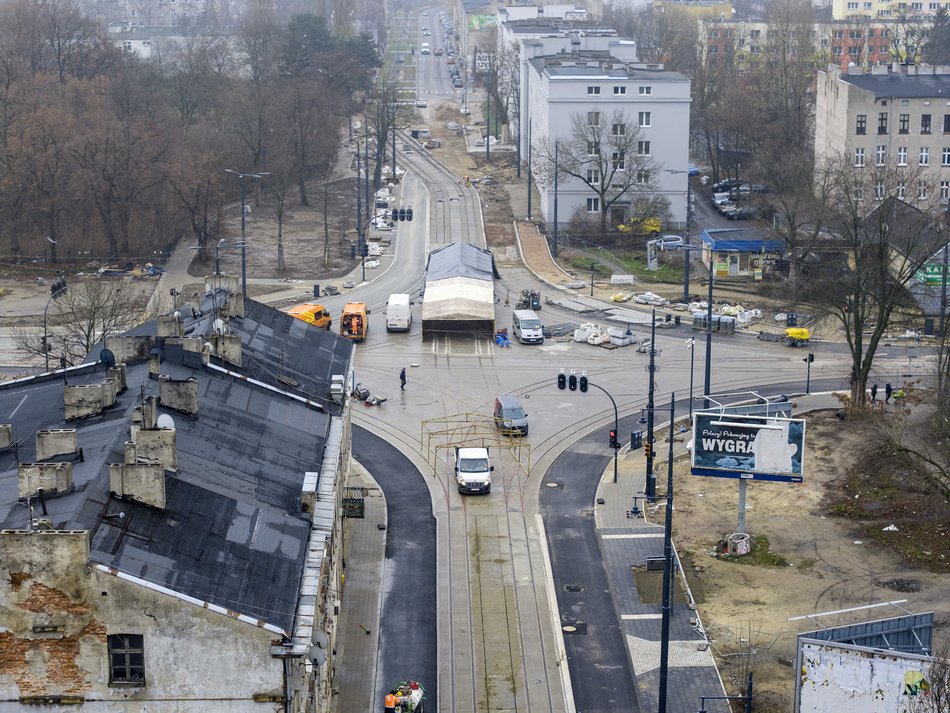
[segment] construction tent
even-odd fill
[[[430,253],[426,273],[426,284],[422,309],[423,338],[438,333],[494,334],[494,313],[493,258],[489,251],[467,243],[453,243]]]

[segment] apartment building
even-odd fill
[[[950,2],[937,0],[922,0],[909,2],[905,0],[831,0],[832,19],[840,20],[855,17],[878,18],[895,18],[905,15],[931,17],[942,7],[950,9]]]
[[[571,134],[574,117],[581,114],[589,122],[614,121],[620,112],[625,122],[612,125],[609,129],[610,135],[636,132],[637,140],[631,147],[640,157],[647,157],[653,168],[648,176],[638,176],[627,184],[649,184],[649,197],[664,198],[669,203],[669,223],[674,227],[686,224],[690,81],[684,75],[663,70],[660,65],[646,65],[620,59],[606,52],[578,51],[528,58],[522,91],[525,98],[523,121],[527,134],[530,130],[532,152],[541,145],[552,146],[556,140],[566,140]],[[566,224],[578,208],[595,215],[602,210],[596,193],[580,179],[560,180],[558,188],[558,224]],[[637,198],[647,194],[646,186],[642,191],[625,191],[610,207],[609,224],[615,226],[632,216]],[[536,174],[544,220],[550,225],[554,220],[554,184],[541,173]],[[625,156],[614,156],[612,160],[624,170]],[[622,54],[625,47],[622,42],[615,47]]]
[[[816,93],[815,155],[820,160],[844,152],[854,166],[889,165],[916,167],[931,175],[944,204],[950,196],[950,67],[911,66],[896,65],[875,67],[868,74],[855,67],[850,73],[834,69],[818,72]]]

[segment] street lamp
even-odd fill
[[[692,248],[690,230],[692,198],[691,197],[691,185],[689,179],[689,171],[670,169],[664,169],[664,171],[673,174],[687,174],[686,184],[687,188],[686,201],[685,226],[685,238],[684,245],[679,248],[685,252],[684,259],[683,303],[689,303],[689,282],[691,255]]]
[[[691,425],[692,423],[694,380],[694,368],[695,346],[696,338],[690,338],[686,340],[686,344],[690,352],[690,379],[689,402],[689,419]]]
[[[245,221],[246,217],[245,188],[245,178],[252,178],[260,180],[265,176],[272,175],[268,172],[259,172],[255,173],[245,172],[240,172],[229,169],[223,169],[227,172],[238,176],[240,184],[241,214],[241,232],[242,254],[242,292],[244,299],[247,299],[246,253],[243,246],[246,242],[246,228]],[[219,265],[216,249],[216,274],[218,274]]]
[[[710,404],[709,399],[709,395],[711,392],[711,361],[712,339],[712,310],[713,294],[714,262],[715,254],[713,248],[713,243],[709,245],[709,263],[706,326],[705,361],[704,409],[708,409]]]

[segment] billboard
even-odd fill
[[[694,412],[691,474],[717,477],[799,483],[803,481],[803,462],[805,423],[802,419],[768,417],[716,412]]]
[[[921,706],[929,697],[932,658],[900,652],[866,648],[799,637],[796,666],[797,675],[794,712],[799,713],[824,713],[831,710],[840,713],[905,713],[916,710],[932,710]]]
[[[497,17],[495,14],[472,14],[468,16],[468,25],[470,30],[477,31],[496,27]]]

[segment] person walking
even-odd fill
[[[876,400],[876,396],[878,391],[878,386],[875,382],[871,387],[870,391],[872,403],[877,401]]]
[[[892,396],[893,391],[891,383],[887,381],[885,388],[885,404],[889,403]]]
[[[385,697],[384,706],[384,713],[395,713],[398,700],[395,690],[391,690]]]
[[[402,368],[399,376],[401,385],[400,387],[403,391],[407,382],[406,369]]]

